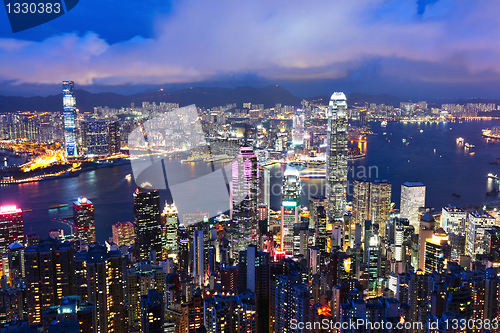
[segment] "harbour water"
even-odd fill
[[[386,179],[392,183],[392,200],[399,208],[400,186],[407,181],[419,181],[427,185],[426,204],[438,208],[448,204],[461,205],[476,204],[480,207],[486,203],[500,199],[498,194],[489,197],[485,193],[493,188],[493,180],[487,178],[487,173],[500,174],[500,165],[488,164],[500,156],[500,140],[492,144],[481,136],[481,129],[500,125],[500,120],[475,120],[461,123],[409,123],[389,122],[386,128],[382,128],[379,123],[372,123],[372,129],[375,135],[368,136],[366,143],[350,143],[359,146],[366,157],[349,162],[350,170],[348,176],[349,182],[360,177],[370,179]],[[32,210],[25,213],[25,233],[35,232],[46,238],[48,229],[63,228],[67,234],[71,228],[63,222],[64,218],[72,215],[71,202],[79,196],[87,196],[95,205],[97,241],[103,241],[111,237],[111,224],[133,220],[133,193],[136,188],[134,180],[127,180],[126,175],[132,173],[131,165],[122,165],[83,173],[78,177],[14,185],[0,186],[0,205],[15,204],[21,208]],[[180,163],[180,159],[173,158],[165,160],[165,166],[170,174],[175,174],[177,184],[210,173],[210,166],[203,162],[184,164]],[[213,190],[209,187],[193,189],[188,182],[182,190],[187,197],[192,194],[194,207],[202,212],[209,210],[202,197],[209,197]],[[308,204],[308,194],[324,195],[324,180],[318,179],[303,180],[302,204]],[[281,183],[279,176],[286,166],[276,165],[270,168],[272,173],[271,186],[277,188]],[[463,137],[466,142],[475,144],[475,148],[467,150],[455,142],[457,137]],[[271,207],[277,209],[280,204],[280,194],[276,192],[271,198]],[[57,209],[49,209],[49,206],[68,202],[68,206]],[[166,191],[160,191],[163,203],[168,195]],[[458,194],[460,198],[451,194]]]

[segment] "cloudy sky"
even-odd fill
[[[192,85],[236,86],[245,84],[260,86],[277,83],[302,97],[342,90],[348,92],[387,93],[409,98],[500,97],[500,21],[497,16],[500,11],[500,2],[495,0],[357,0],[353,1],[321,0],[254,0],[248,1],[226,0],[163,0],[82,0],[73,10],[55,20],[23,32],[12,34],[5,10],[0,12],[0,94],[24,95],[59,93],[61,80],[73,79],[78,87],[93,91],[139,92],[147,88],[162,86],[172,89]]]

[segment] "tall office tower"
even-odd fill
[[[233,247],[232,245],[233,254],[238,255],[239,251],[243,251],[251,244],[256,244],[258,236],[257,209],[258,211],[258,184],[259,172],[257,158],[251,147],[242,146],[232,165],[232,180],[231,193],[232,209],[233,231]]]
[[[447,206],[442,208],[441,221],[441,226],[447,234],[465,235],[467,213],[460,208],[453,206]]]
[[[64,117],[65,139],[65,153],[66,157],[77,157],[78,155],[77,143],[76,120],[76,101],[74,93],[75,90],[74,85],[74,81],[63,81],[63,107]]]
[[[120,123],[117,121],[113,121],[108,124],[108,151],[109,155],[115,155],[120,153],[121,145]]]
[[[41,240],[37,246],[29,246],[24,250],[25,268],[25,273],[28,320],[30,324],[38,324],[42,322],[42,312],[44,307],[50,306],[59,305],[62,297],[74,294],[74,254],[72,244],[68,242],[63,243],[51,238],[45,240]]]
[[[485,287],[485,291],[484,318],[487,319],[493,320],[496,318],[500,317],[500,279],[497,275],[492,272],[492,268],[488,268],[486,272]]]
[[[269,316],[269,278],[270,270],[269,272],[270,254],[267,252],[263,252],[257,251],[257,247],[251,244],[246,251],[240,251],[238,267],[238,287],[242,290],[249,290],[256,294],[256,298],[258,325],[258,332],[263,332],[268,330]]]
[[[327,204],[327,200],[326,197],[322,196],[313,196],[310,198],[309,209],[310,213],[309,226],[310,230],[315,228],[318,221],[318,211],[319,207],[322,207],[324,211]]]
[[[347,124],[348,126],[346,96],[341,92],[336,92],[332,94],[328,110],[327,145],[326,177],[326,195],[328,199],[327,213],[328,215],[328,222],[332,224],[343,224],[343,220],[345,212],[345,200],[347,185],[347,162],[348,156],[347,141],[348,137]]]
[[[294,115],[293,118],[292,142],[294,146],[299,146],[304,144],[304,115],[300,114],[302,115]]]
[[[419,231],[419,208],[425,207],[425,193],[426,187],[420,182],[405,182],[401,187],[400,218],[407,218],[414,227],[417,234]]]
[[[82,149],[82,153],[87,156],[105,156],[109,155],[109,124],[107,120],[103,119],[99,119],[97,120],[87,120],[81,123]]]
[[[377,284],[379,275],[380,259],[379,237],[375,234],[371,234],[369,239],[368,244],[366,251],[367,252],[368,276],[368,291],[369,295],[373,296],[377,296]]]
[[[135,245],[137,258],[141,261],[149,261],[153,251],[156,253],[152,259],[157,261],[161,260],[162,254],[162,250],[161,233],[162,229],[161,224],[160,201],[160,196],[158,190],[146,190],[138,188],[134,193],[134,225],[136,237]]]
[[[81,197],[73,202],[73,220],[76,230],[76,235],[77,239],[83,240],[88,244],[96,242],[95,225],[94,204],[88,199],[84,197]]]
[[[366,126],[367,120],[367,110],[365,109],[363,109],[359,111],[359,117],[360,127]]]
[[[201,230],[194,230],[193,247],[193,273],[196,285],[203,286],[205,282],[204,252],[203,231]]]
[[[164,209],[161,215],[162,235],[162,259],[171,258],[177,263],[177,244],[178,222],[178,212],[177,208],[174,204],[170,205],[167,203],[165,203]]]
[[[352,223],[355,224],[357,223],[362,224],[367,220],[370,220],[370,186],[370,182],[364,179],[362,180],[355,180],[353,183],[352,211]]]
[[[394,245],[395,243],[394,259],[399,262],[405,261],[406,257],[406,246],[405,244],[406,236],[405,234],[410,226],[409,223],[409,219],[395,218],[394,221]]]
[[[446,272],[446,266],[447,262],[450,258],[451,252],[451,247],[449,244],[448,236],[443,228],[439,228],[434,231],[433,236],[426,240],[425,249],[425,273],[430,274],[435,271],[441,274]]]
[[[183,274],[190,274],[192,266],[190,262],[190,244],[191,238],[190,240],[189,234],[182,224],[178,229],[177,242],[177,246],[179,270],[183,271]]]
[[[411,272],[407,273],[408,297],[408,302],[410,306],[410,317],[412,322],[416,322],[418,321],[424,323],[426,322],[426,318],[430,311],[430,298],[432,290],[432,282],[429,275],[418,269],[417,272]]]
[[[282,192],[281,217],[280,239],[281,247],[281,251],[284,251],[284,255],[289,256],[293,256],[293,247],[294,225],[300,222],[301,192],[300,174],[298,170],[294,169],[287,169],[284,174]]]
[[[375,223],[379,225],[379,233],[382,237],[386,237],[386,223],[390,221],[391,200],[392,188],[392,184],[386,180],[374,180],[370,185],[370,218],[374,224]]]
[[[261,331],[257,329],[256,296],[253,292],[246,291],[236,295],[232,294],[222,295],[219,293],[209,298],[205,299],[205,314],[204,325],[208,333],[228,332],[239,333],[256,333]]]
[[[0,206],[0,256],[7,253],[9,245],[13,243],[19,243],[24,244],[24,225],[23,214],[22,209],[18,208],[14,205],[7,206]]]
[[[97,332],[123,332],[127,331],[127,317],[125,299],[126,286],[124,276],[125,258],[120,250],[115,250],[107,251],[106,247],[102,245],[92,244],[87,251],[82,251],[75,255],[74,260],[75,275],[74,279],[75,283],[75,292],[83,301],[92,303],[95,308],[94,326]]]
[[[127,283],[128,303],[128,320],[129,328],[128,332],[148,332],[141,327],[142,324],[141,319],[143,313],[146,309],[141,307],[141,299],[148,296],[149,290],[153,290],[162,295],[165,294],[166,281],[167,275],[163,268],[159,266],[144,263],[136,265],[132,268],[128,270],[126,279]]]
[[[141,297],[141,326],[142,332],[155,333],[164,333],[164,323],[165,311],[163,295],[155,290],[148,290],[148,294]]]
[[[126,246],[131,246],[134,244],[135,238],[134,225],[130,222],[118,222],[112,226],[112,234],[113,242],[119,246],[117,247]]]
[[[495,224],[496,219],[487,212],[485,211],[477,211],[475,212],[470,212],[468,216],[468,230],[466,242],[466,254],[474,259],[475,255],[480,254],[487,254],[484,246],[484,239],[485,231],[492,228]]]
[[[271,187],[270,182],[271,176],[270,171],[268,168],[260,166],[260,171],[259,184],[260,190],[260,197],[259,202],[265,204],[269,207],[270,207],[271,199]]]

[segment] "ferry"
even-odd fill
[[[381,122],[381,127],[386,127],[388,123],[387,122],[386,120],[385,120]]]
[[[366,154],[360,153],[362,154],[354,155],[348,155],[348,159],[351,160],[358,159],[366,157]]]
[[[404,138],[402,140],[403,143],[406,143],[407,140]]]
[[[131,174],[127,174],[125,177],[126,180],[131,180],[132,179],[132,175]]]
[[[464,144],[464,139],[461,137],[460,137],[456,139],[456,143],[459,144]]]
[[[326,178],[326,170],[324,169],[317,169],[309,168],[301,171],[300,172],[300,179],[305,179],[322,178]]]
[[[498,127],[494,127],[493,130],[496,133],[492,133],[492,130],[490,129],[483,129],[482,131],[482,135],[487,138],[498,139],[500,139],[500,134],[496,134],[500,131],[498,131]]]
[[[475,148],[475,145],[474,144],[466,143],[465,142],[465,147],[468,148]]]
[[[486,176],[489,178],[496,180],[498,180],[498,175],[494,175],[491,173],[490,173]]]
[[[61,203],[63,204],[58,204],[49,206],[49,209],[57,209],[65,207],[69,206],[68,205],[67,203]]]

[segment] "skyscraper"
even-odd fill
[[[386,223],[390,221],[391,201],[392,187],[391,183],[386,180],[374,180],[370,185],[370,218],[374,224],[375,223],[379,225],[379,234],[384,237],[386,236]]]
[[[104,119],[100,119],[98,120],[88,120],[81,123],[82,149],[84,154],[88,156],[104,156],[109,155],[109,126],[108,122]]]
[[[24,244],[24,225],[23,214],[22,209],[18,208],[14,205],[7,206],[0,206],[0,256],[7,253],[9,245],[16,242]]]
[[[51,238],[42,241],[36,246],[27,247],[24,252],[25,262],[25,273],[27,296],[27,310],[29,323],[34,324],[41,323],[42,319],[42,311],[44,307],[58,305],[62,297],[74,294],[75,287],[74,280],[74,254],[72,245],[68,242],[63,243]]]
[[[353,182],[352,215],[352,223],[355,224],[357,223],[362,224],[366,220],[370,220],[370,182],[365,179],[361,180],[356,180]]]
[[[328,200],[327,211],[329,223],[338,224],[342,224],[345,212],[345,199],[347,184],[347,162],[348,154],[347,143],[348,135],[347,126],[348,125],[346,96],[341,92],[336,92],[332,94],[328,110],[327,145],[326,178],[326,195]]]
[[[112,229],[113,241],[115,243],[119,246],[130,246],[134,244],[135,238],[134,225],[130,222],[117,222],[116,224],[112,225]]]
[[[76,125],[76,101],[74,93],[74,81],[63,81],[63,105],[64,117],[65,139],[65,153],[66,157],[74,157],[78,156],[77,142]]]
[[[441,221],[441,225],[445,231],[445,232],[449,233],[453,233],[457,235],[465,235],[467,213],[463,209],[453,206],[447,206],[442,208]]]
[[[84,241],[88,244],[96,242],[95,225],[94,204],[88,199],[84,197],[81,197],[73,202],[73,219],[76,230],[76,234],[75,236],[79,239]]]
[[[425,193],[426,187],[420,182],[405,182],[401,187],[401,193],[400,214],[401,218],[407,218],[410,222],[410,224],[414,226],[417,234],[419,230],[419,215],[418,217],[419,208],[425,207]]]
[[[156,260],[161,260],[162,254],[161,230],[160,196],[158,190],[141,190],[138,188],[134,193],[134,225],[136,237],[136,255],[140,261],[148,261],[153,250],[154,251]]]
[[[284,174],[282,193],[281,218],[281,229],[280,233],[281,241],[281,251],[284,251],[285,255],[289,256],[293,255],[293,247],[294,225],[300,222],[301,192],[300,173],[295,169],[287,169]]]
[[[447,261],[450,257],[451,251],[451,246],[449,245],[448,236],[443,228],[439,228],[434,231],[433,236],[426,240],[425,249],[425,273],[431,274],[435,271],[441,274],[445,272],[446,265]]]
[[[195,283],[198,285],[203,286],[205,281],[204,256],[204,252],[203,231],[201,230],[194,230],[193,249],[193,274],[195,279]]]
[[[295,146],[299,146],[304,144],[304,115],[300,114],[301,115],[294,115],[293,118],[293,127],[292,138],[292,142]]]
[[[120,153],[121,145],[120,127],[120,123],[117,121],[113,121],[115,122],[110,122],[108,125],[109,130],[108,131],[108,144],[109,146],[108,151],[109,155],[113,155],[118,154]]]
[[[169,205],[167,202],[161,215],[162,229],[162,259],[171,258],[177,262],[177,244],[178,222],[178,212],[177,208],[175,204]]]
[[[474,258],[475,255],[480,254],[486,254],[486,249],[484,245],[484,240],[485,230],[489,229],[496,224],[496,219],[487,212],[485,211],[478,211],[474,212],[470,212],[468,216],[469,221],[468,223],[466,243],[466,254]]]
[[[239,251],[245,251],[248,245],[256,243],[258,232],[257,214],[258,210],[258,180],[259,172],[257,158],[251,147],[242,146],[235,160],[232,165],[232,179],[231,192],[232,210],[233,232],[233,254],[238,255]]]

